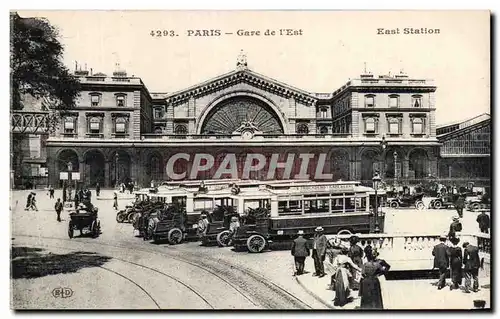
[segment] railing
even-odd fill
[[[432,253],[433,247],[439,243],[440,235],[434,234],[425,234],[357,234],[360,240],[358,244],[364,249],[368,244],[379,251],[380,257],[387,261],[392,266],[390,270],[429,270],[433,268],[433,258]],[[457,237],[461,239],[460,244],[467,242],[479,248],[480,258],[484,259],[485,264],[490,265],[491,241],[489,234],[475,234],[457,233]],[[348,239],[353,235],[325,235],[330,242],[335,238],[339,238],[344,246],[349,247]],[[449,240],[446,244],[450,245]]]
[[[46,134],[50,128],[49,121],[49,112],[29,112],[18,111],[14,112],[11,112],[11,132],[14,133]]]
[[[397,178],[395,182],[393,177],[387,177],[382,180],[385,185],[386,189],[391,189],[394,185],[399,186],[407,186],[424,185],[430,182],[436,182],[442,184],[446,186],[455,185],[458,187],[461,186],[465,186],[472,182],[475,187],[486,187],[491,185],[491,178],[487,177],[461,178],[435,178],[431,180],[427,179],[419,179]],[[361,185],[365,186],[372,187],[373,183],[373,180],[360,180]]]
[[[173,134],[142,134],[143,139],[154,139],[177,140],[181,139],[184,140],[216,140],[225,139],[240,140],[244,140],[240,135],[224,134],[214,134],[210,135],[200,134],[183,135]],[[278,139],[282,140],[293,139],[302,139],[306,140],[323,139],[335,139],[340,138],[344,139],[349,137],[352,135],[348,133],[340,133],[336,134],[257,134],[250,140],[261,139]]]

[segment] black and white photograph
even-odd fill
[[[10,10],[10,307],[14,310],[282,310],[322,311],[419,310],[492,311],[491,236],[492,155],[491,150],[491,13],[485,10],[445,11],[230,11]]]

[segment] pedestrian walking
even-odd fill
[[[35,195],[37,194],[33,193],[31,194],[33,194],[31,200],[31,204],[30,208],[33,210],[38,211],[38,209],[36,205],[36,199]]]
[[[434,262],[433,269],[438,269],[439,273],[438,290],[443,289],[446,285],[446,279],[447,271],[449,266],[448,247],[445,243],[447,239],[447,235],[440,235],[440,243],[434,246],[432,253],[434,257]]]
[[[349,241],[351,246],[350,246],[348,255],[359,268],[361,268],[363,264],[363,255],[364,257],[363,249],[358,245],[359,239],[360,238],[356,235],[350,237]],[[359,290],[359,283],[361,279],[361,274],[358,274],[358,276],[353,277],[351,288],[354,290]]]
[[[114,191],[113,196],[113,206],[115,210],[118,210],[118,195],[116,191]]]
[[[462,231],[462,225],[460,221],[458,216],[454,216],[450,225],[448,236],[450,240],[456,237],[456,233]]]
[[[326,257],[327,238],[323,233],[324,229],[320,226],[315,229],[315,233],[313,243],[313,248],[312,257],[314,261],[315,268],[315,272],[312,276],[325,277],[324,267],[323,263]]]
[[[464,194],[460,193],[459,193],[454,205],[460,218],[463,218],[463,210],[465,206],[465,198]]]
[[[60,202],[60,198],[58,198],[55,204],[55,210],[57,214],[57,221],[60,222],[61,222],[61,220],[60,216],[61,212],[63,209],[63,205],[61,201]]]
[[[55,192],[53,187],[50,185],[49,186],[49,198],[52,199],[54,198],[54,192]]]
[[[487,212],[483,210],[478,216],[476,220],[479,226],[481,232],[484,233],[488,234],[489,233],[490,223],[490,217],[485,213]]]
[[[98,182],[96,185],[96,197],[99,197],[100,195],[100,185]]]
[[[335,291],[334,304],[336,306],[342,307],[354,299],[349,295],[351,294],[350,285],[351,279],[354,275],[354,271],[355,273],[361,272],[361,268],[356,265],[348,255],[349,251],[347,247],[342,247],[340,254],[336,256],[332,264],[334,268],[333,275],[331,282],[331,288]]]
[[[450,260],[450,275],[452,283],[449,290],[458,289],[462,282],[462,249],[458,245],[460,239],[455,237],[450,239],[452,246],[448,248],[448,253]]]
[[[480,260],[478,247],[470,244],[468,242],[464,242],[463,245],[464,250],[463,253],[463,259],[465,278],[465,286],[464,293],[470,293],[471,287],[471,280],[473,280],[473,285],[472,289],[474,292],[478,292],[479,286],[478,274],[481,263]]]
[[[26,211],[28,211],[31,207],[32,200],[33,196],[33,194],[34,193],[30,192],[27,197],[26,205],[25,210]]]
[[[304,232],[303,230],[298,230],[298,237],[293,241],[291,251],[292,256],[294,256],[296,273],[294,274],[298,276],[304,274],[305,262],[306,257],[308,257],[310,253],[309,248],[307,245],[307,240],[303,238]]]

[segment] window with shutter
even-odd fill
[[[91,133],[99,133],[100,131],[100,120],[97,118],[91,118],[90,123],[90,129]]]
[[[412,106],[417,108],[422,106],[422,97],[420,96],[413,96],[412,99]]]
[[[393,95],[389,96],[389,107],[393,108],[397,108],[399,105],[399,97],[396,95]]]
[[[423,124],[423,120],[419,118],[415,118],[413,122],[413,134],[422,134],[424,133]]]
[[[368,133],[375,133],[376,129],[375,124],[375,119],[371,118],[367,118],[365,121],[365,132]]]
[[[116,102],[118,107],[124,107],[125,105],[125,96],[123,95],[117,95],[116,98]]]
[[[372,95],[367,95],[369,96],[365,96],[365,107],[374,107],[375,105],[375,97]]]
[[[94,94],[92,95],[91,96],[91,105],[94,106],[98,106],[100,101],[100,95]]]

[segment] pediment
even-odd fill
[[[192,97],[198,97],[210,94],[214,92],[234,85],[240,83],[244,83],[280,96],[287,98],[293,98],[307,105],[312,105],[317,101],[317,97],[308,92],[302,90],[247,69],[243,70],[236,70],[209,80],[188,88],[169,94],[166,98],[166,102],[170,104],[175,105],[182,103]]]

